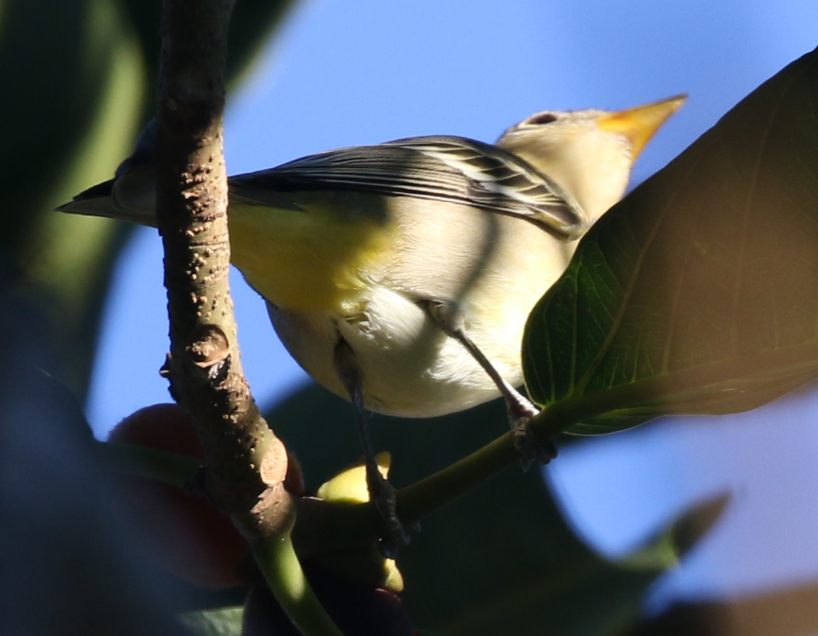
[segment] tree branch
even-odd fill
[[[204,487],[217,505],[230,515],[250,544],[261,569],[283,607],[304,635],[341,635],[311,593],[288,537],[295,520],[295,506],[283,483],[288,466],[286,449],[261,417],[242,371],[228,281],[230,254],[227,218],[227,182],[222,140],[228,24],[235,0],[164,0],[161,28],[162,43],[158,89],[157,180],[157,216],[165,253],[165,285],[167,289],[171,347],[163,372],[170,380],[172,395],[192,416],[205,453]]]
[[[282,526],[292,522],[292,504],[281,486],[287,467],[286,452],[259,414],[242,371],[228,281],[230,254],[227,221],[227,183],[223,154],[222,127],[225,98],[224,79],[228,23],[234,0],[169,0],[164,3],[158,100],[157,213],[165,251],[165,283],[168,292],[171,350],[165,369],[174,397],[193,415],[206,455],[208,493],[226,511],[232,515],[251,543],[274,528],[261,525]],[[282,491],[269,502],[282,517],[277,520],[252,512],[268,487]]]

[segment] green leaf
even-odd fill
[[[402,550],[397,560],[406,584],[402,599],[416,626],[442,636],[495,634],[577,636],[613,634],[636,618],[645,589],[700,535],[688,533],[686,542],[678,542],[677,523],[623,562],[613,562],[597,555],[576,536],[537,470],[525,473],[513,466],[424,520],[420,533],[413,533],[410,545]],[[392,452],[390,480],[399,488],[431,474],[494,439],[507,429],[507,413],[501,400],[465,412],[424,421],[374,415],[370,418],[376,449]],[[350,404],[314,385],[298,392],[268,414],[268,422],[300,460],[309,489],[314,490],[320,483],[360,457],[360,450]]]
[[[651,538],[620,561],[624,565],[630,565],[638,568],[663,567],[672,567],[704,537],[717,522],[729,503],[731,497],[726,492],[700,502],[674,519]]]
[[[181,621],[191,634],[198,636],[241,636],[243,608],[238,607],[225,609],[188,612],[181,616]]]
[[[602,218],[583,240],[567,272],[541,301],[529,319],[524,345],[525,376],[532,398],[558,419],[554,427],[582,434],[604,433],[629,427],[665,413],[719,414],[753,409],[818,377],[818,69],[818,53],[812,52],[797,60],[749,95],[671,164],[637,188]]]
[[[54,213],[52,208],[93,184],[111,178],[118,163],[129,154],[141,124],[155,112],[155,79],[158,62],[161,0],[74,0],[49,4],[48,10],[32,2],[0,2],[0,74],[8,99],[0,100],[0,120],[6,123],[0,142],[0,153],[5,157],[3,187],[0,191],[0,272],[17,284],[27,298],[35,298],[51,320],[62,363],[61,380],[80,396],[84,394],[91,367],[100,317],[115,260],[131,229],[126,224]],[[242,0],[237,6],[230,26],[231,53],[227,67],[234,85],[295,0]]]
[[[53,324],[54,338],[61,343],[65,372],[60,379],[78,394],[82,394],[90,367],[98,317],[103,301],[103,289],[115,255],[124,238],[123,226],[95,220],[89,223],[53,213],[50,208],[73,195],[80,188],[108,177],[118,161],[128,152],[145,100],[145,68],[134,35],[117,3],[110,0],[59,2],[45,11],[33,3],[13,2],[3,5],[0,39],[0,68],[6,93],[15,97],[0,101],[0,118],[8,124],[0,141],[0,154],[9,159],[4,165],[4,183],[0,196],[0,217],[4,229],[0,237],[0,263],[10,282],[18,284],[27,298],[35,298]]]

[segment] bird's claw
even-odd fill
[[[513,436],[513,443],[518,455],[518,463],[525,472],[533,462],[543,465],[547,464],[557,456],[557,448],[555,438],[549,438],[544,444],[534,436],[530,429],[530,419],[540,412],[532,405],[519,405],[513,412],[509,410],[509,419]]]
[[[399,549],[409,543],[409,536],[397,514],[396,505],[396,491],[389,481],[376,471],[376,475],[368,475],[368,486],[370,497],[384,524],[385,534],[379,541],[379,548],[382,555],[386,558],[394,559],[397,555]]]

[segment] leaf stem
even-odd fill
[[[473,453],[451,465],[397,492],[397,507],[399,516],[404,523],[411,524],[460,497],[491,477],[515,463],[518,459],[518,455],[514,447],[511,433],[507,433]]]
[[[344,636],[326,612],[308,584],[295,551],[289,533],[272,540],[266,540],[253,545],[253,554],[272,592],[297,629],[305,636]]]

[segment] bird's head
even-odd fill
[[[644,105],[615,112],[598,110],[556,111],[543,111],[535,114],[508,129],[495,144],[520,156],[556,182],[575,198],[585,213],[589,221],[593,222],[621,198],[625,191],[633,164],[647,143],[664,122],[684,103],[686,96],[682,95]]]

